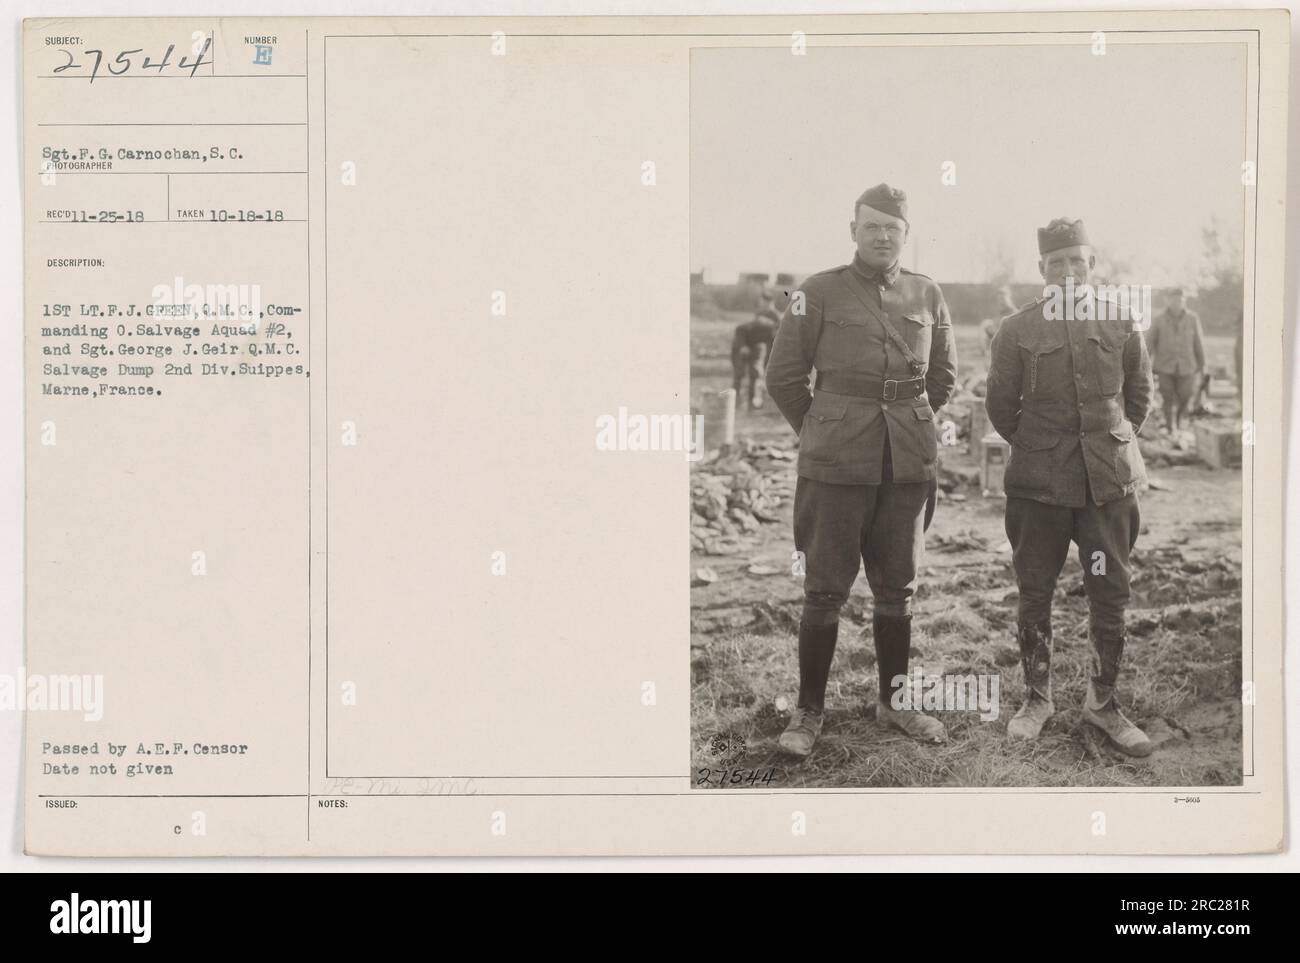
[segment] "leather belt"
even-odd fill
[[[921,396],[925,390],[925,377],[903,380],[886,380],[846,374],[842,372],[818,372],[814,388],[834,393],[885,401],[910,400]]]

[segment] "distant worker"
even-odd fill
[[[1017,308],[1012,298],[1010,287],[1003,284],[997,291],[992,316],[984,320],[981,324],[981,330],[984,341],[985,354],[990,356],[992,342],[998,331],[1003,319],[1017,312]]]
[[[770,356],[781,316],[775,308],[775,299],[772,292],[765,288],[760,295],[760,307],[752,319],[737,326],[734,333],[731,354],[733,369],[733,386],[736,392],[738,406],[741,395],[742,384],[747,383],[746,398],[749,409],[761,408],[763,404],[760,387],[767,360]]]
[[[1166,431],[1176,436],[1183,426],[1194,398],[1207,370],[1201,321],[1196,313],[1185,308],[1183,289],[1171,286],[1166,292],[1166,309],[1154,318],[1148,340],[1153,370],[1158,378]]]

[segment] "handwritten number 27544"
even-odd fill
[[[111,74],[117,76],[127,73],[134,65],[132,56],[144,53],[143,48],[120,51],[114,59],[105,63],[104,51],[99,49],[87,49],[82,52],[87,62],[79,62],[72,51],[65,48],[59,51],[68,59],[66,63],[54,68],[53,73],[58,74],[68,70],[81,70],[90,67],[90,83],[94,81],[103,66]],[[192,59],[184,55],[176,66],[180,71],[189,70],[189,76],[193,77],[200,66],[213,63],[211,59],[204,60],[211,44],[211,37],[206,37],[200,52]],[[141,71],[154,69],[161,73],[170,63],[175,48],[174,44],[168,46],[161,59],[156,61],[150,56],[145,56],[143,62],[139,67]]]

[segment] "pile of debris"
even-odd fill
[[[1146,467],[1150,469],[1157,468],[1200,464],[1201,460],[1198,454],[1190,431],[1175,438],[1163,433],[1153,434],[1145,428],[1138,438],[1139,447]]]
[[[948,401],[937,413],[936,422],[940,425],[949,420],[957,427],[957,439],[978,443],[979,437],[972,437],[972,428],[977,436],[987,429],[987,417],[984,413],[986,386],[986,377],[982,372],[961,378]]]
[[[949,453],[941,449],[937,469],[937,485],[940,492],[946,495],[955,496],[954,500],[964,500],[966,489],[978,494],[981,482],[980,468],[976,465],[960,464],[955,457],[944,458]]]
[[[1240,467],[1243,440],[1241,423],[1225,418],[1196,418],[1190,427],[1171,435],[1154,419],[1145,426],[1139,437],[1139,444],[1145,464],[1150,468],[1199,464],[1215,469]]]
[[[747,440],[741,442],[733,451],[710,461],[696,463],[693,468],[691,498],[692,504],[691,549],[711,555],[733,555],[744,551],[764,525],[783,521],[781,509],[794,496],[796,452],[792,447],[756,443]]]

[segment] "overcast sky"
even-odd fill
[[[1139,276],[1120,279],[1133,283],[1186,282],[1201,253],[1201,228],[1216,214],[1240,244],[1245,196],[1240,178],[1245,144],[1245,46],[1236,44],[1109,44],[1103,57],[1084,43],[1063,46],[809,48],[806,56],[792,56],[788,48],[695,50],[691,78],[691,269],[809,272],[844,263],[853,255],[848,232],[854,197],[881,180],[908,191],[912,236],[903,263],[943,281],[983,281],[999,245],[1014,253],[1017,281],[1038,281],[1035,229],[1058,215],[1084,219],[1095,244],[1132,263]],[[956,162],[956,186],[941,185],[943,162]]]

